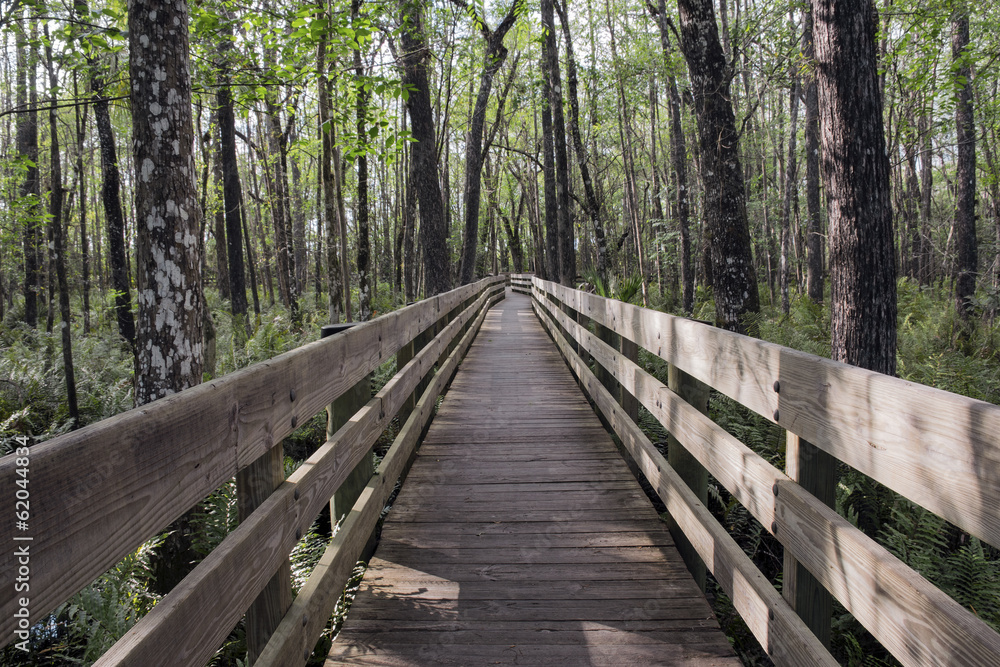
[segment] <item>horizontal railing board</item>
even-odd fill
[[[502,279],[494,278],[426,300],[351,329],[343,334],[307,345],[275,358],[137,408],[30,448],[31,514],[31,621],[35,622],[99,576],[294,430],[293,421],[302,425],[440,316],[487,284],[499,283]],[[11,585],[0,593],[0,637],[5,644],[13,638],[18,595]],[[0,458],[0,487],[15,488],[16,456]],[[0,580],[12,581],[16,562],[7,558],[0,560]],[[13,521],[0,524],[0,541],[13,542]],[[315,381],[319,369],[325,370],[323,383]]]
[[[185,578],[95,664],[102,665],[154,665],[161,655],[171,655],[173,665],[202,665],[209,659],[330,498],[341,483],[365,454],[421,379],[433,366],[444,347],[495,290],[485,289],[476,303],[454,320],[416,355],[407,366],[407,372],[395,375],[373,399],[327,441]]]
[[[838,664],[793,610],[688,487],[558,332],[549,314],[536,307],[544,324],[554,335],[554,339],[578,377],[584,390],[596,404],[665,505],[672,516],[732,600],[736,608],[762,646],[777,664],[793,667]]]
[[[416,446],[422,430],[432,416],[438,395],[442,392],[478,331],[489,309],[500,297],[496,296],[482,308],[474,323],[440,369],[406,421],[373,477],[319,561],[256,663],[260,667],[288,667],[305,665],[352,574],[354,566],[398,479]]]
[[[751,499],[743,505],[896,657],[906,665],[937,664],[993,664],[1000,653],[1000,635],[975,616],[776,469],[641,369],[573,320],[548,299],[536,302],[624,385],[737,499]]]
[[[804,353],[685,319],[535,279],[534,287],[622,335],[684,371],[947,520],[994,546],[1000,545],[1000,407],[991,404]]]

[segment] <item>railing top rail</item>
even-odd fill
[[[664,313],[606,298],[534,278],[535,287],[644,348],[701,381],[990,544],[1000,545],[1000,406],[859,368]]]

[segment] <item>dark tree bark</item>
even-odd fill
[[[215,246],[217,286],[221,299],[226,300],[231,299],[229,267],[226,232],[225,179],[222,165],[223,161],[221,140],[217,138],[215,142],[211,157],[213,186],[215,197],[215,205],[211,207],[212,219],[212,232],[216,241]],[[210,118],[210,125],[219,125],[218,114],[213,113]],[[207,178],[202,181],[207,184]],[[206,210],[203,206],[203,215]]]
[[[793,75],[792,87],[789,95],[790,111],[790,127],[785,179],[785,188],[782,212],[781,227],[780,286],[782,312],[787,316],[790,308],[789,292],[790,270],[790,256],[792,252],[792,236],[791,223],[794,216],[793,203],[797,201],[797,151],[796,147],[799,95],[799,82],[797,77]]]
[[[877,19],[871,0],[814,0],[814,31],[823,150],[829,217],[832,355],[833,359],[886,374],[896,373],[896,275],[888,159],[883,124],[882,100],[879,90],[876,50]]]
[[[41,217],[40,207],[41,203],[38,164],[38,139],[36,53],[35,47],[28,47],[23,29],[18,27],[16,34],[17,68],[17,106],[28,111],[17,115],[17,151],[21,159],[28,161],[19,191],[24,207],[23,233],[25,322],[32,328],[37,327],[39,280],[39,250],[40,242],[38,228]]]
[[[357,194],[356,211],[358,242],[358,253],[357,257],[359,296],[359,321],[366,321],[371,318],[372,287],[370,239],[369,228],[369,200],[368,183],[367,132],[366,124],[368,95],[364,88],[365,78],[360,49],[353,51],[356,90],[355,105],[357,138],[359,155],[356,160],[357,168]],[[358,21],[361,0],[352,0],[352,21]]]
[[[706,239],[711,248],[712,278],[716,307],[716,322],[718,326],[743,333],[756,334],[756,315],[759,311],[759,298],[755,271],[753,265],[746,209],[746,200],[734,113],[730,96],[730,72],[719,41],[718,29],[711,0],[679,0],[682,50],[689,67],[699,131],[701,163],[705,194]]]
[[[430,97],[430,86],[427,71],[429,51],[424,33],[423,12],[423,0],[401,0],[401,11],[404,28],[402,35],[404,76],[403,83],[411,88],[407,102],[414,142],[411,146],[412,172],[416,177],[415,186],[419,200],[420,222],[420,241],[423,250],[425,285],[425,295],[429,297],[451,289],[450,260],[447,245],[447,234],[439,181],[434,119]]]
[[[921,200],[920,207],[920,262],[919,279],[921,284],[929,284],[933,275],[933,262],[930,251],[930,228],[933,181],[932,160],[932,143],[929,114],[927,111],[922,111],[918,119],[918,131],[921,146],[920,159]]]
[[[956,256],[956,277],[955,288],[956,310],[968,326],[973,310],[971,299],[975,293],[978,268],[978,256],[975,217],[976,177],[976,156],[971,67],[967,51],[970,39],[969,30],[969,9],[963,2],[958,2],[952,16],[952,48],[953,68],[956,79],[956,124],[957,146],[955,232]]]
[[[81,267],[81,277],[83,297],[83,334],[90,334],[90,296],[91,286],[89,236],[87,221],[88,210],[87,189],[87,180],[84,168],[84,155],[86,139],[86,128],[88,107],[83,107],[82,113],[78,106],[76,112],[76,132],[77,136],[76,169],[78,180],[80,207],[79,215],[80,221]],[[74,96],[79,100],[77,73],[74,71]]]
[[[131,292],[125,244],[125,220],[120,197],[120,178],[115,140],[110,119],[108,100],[103,96],[103,77],[92,69],[92,88],[94,96],[94,111],[100,148],[102,181],[101,192],[106,224],[108,262],[111,270],[111,287],[114,292],[116,316],[119,334],[127,341],[132,350],[136,352],[136,332],[131,303]]]
[[[220,48],[220,86],[217,92],[221,163],[225,212],[225,232],[231,305],[234,322],[241,321],[248,338],[250,330],[247,314],[248,309],[242,238],[242,190],[237,161],[234,107],[228,72],[229,67],[228,58],[232,50],[233,18],[227,9],[223,18]]]
[[[329,318],[331,323],[339,323],[343,310],[343,286],[341,275],[339,248],[340,222],[336,196],[335,172],[333,166],[334,153],[333,128],[329,86],[326,70],[327,52],[327,32],[323,31],[317,49],[317,64],[320,132],[322,149],[320,169],[322,183],[324,224],[326,230],[327,278],[329,293]]]
[[[200,207],[196,195],[188,47],[188,10],[186,1],[134,0],[129,7],[130,80],[135,164],[139,319],[137,343],[136,405],[141,405],[201,383],[203,362],[203,298],[200,271]],[[187,573],[196,557],[191,546],[189,516],[179,519],[157,557],[155,567],[156,587],[161,593],[170,589]]]
[[[596,193],[590,171],[588,158],[580,127],[578,92],[578,73],[569,24],[560,2],[554,0],[554,6],[559,13],[567,54],[567,81],[570,109],[570,132],[584,189],[587,212],[593,225],[597,247],[597,273],[606,279],[610,263],[607,240],[602,219],[601,205]]]
[[[405,194],[403,244],[403,282],[406,302],[412,302],[415,298],[415,280],[416,274],[414,241],[417,216],[417,198],[415,184],[417,176],[415,173],[411,147],[407,147],[406,177]]]
[[[453,3],[473,14],[473,19],[485,42],[486,51],[474,108],[472,114],[466,146],[465,202],[465,233],[460,268],[459,282],[464,285],[473,282],[476,256],[484,153],[482,143],[486,112],[495,76],[505,62],[508,52],[502,41],[516,21],[519,2],[513,1],[507,13],[495,30],[491,30],[486,22],[463,0],[452,0]]]
[[[694,270],[691,257],[690,218],[690,208],[685,137],[682,126],[680,94],[671,61],[673,52],[670,40],[669,24],[666,9],[666,0],[658,0],[657,17],[662,46],[667,64],[668,79],[667,84],[670,125],[671,160],[676,187],[675,198],[675,212],[680,240],[680,268],[682,288],[682,308],[684,313],[691,313],[694,303]]]
[[[549,85],[548,77],[543,75],[543,95],[541,116],[542,120],[543,177],[546,259],[545,267],[546,279],[558,282],[561,272],[559,230],[557,211],[555,167],[551,106],[549,95]]]
[[[822,303],[824,296],[824,264],[820,198],[819,149],[819,107],[817,82],[814,70],[810,69],[805,81],[805,134],[806,168],[807,237],[808,270],[807,275],[807,294],[814,303]],[[805,27],[803,37],[803,55],[810,62],[814,61],[815,55],[813,32],[814,23],[812,8],[807,6],[805,13]]]
[[[63,198],[62,172],[58,126],[58,117],[56,91],[58,87],[58,80],[52,54],[52,50],[47,24],[44,29],[46,40],[47,65],[51,97],[49,113],[50,135],[50,175],[51,179],[50,218],[49,222],[53,244],[52,251],[52,259],[58,283],[59,295],[61,343],[67,392],[67,402],[69,415],[75,428],[79,426],[79,417],[72,349],[70,299],[66,262],[66,246],[63,230]]]
[[[575,235],[570,210],[568,156],[566,141],[565,120],[562,101],[561,77],[559,65],[558,45],[555,36],[553,0],[541,0],[542,25],[545,32],[543,43],[543,57],[544,71],[549,82],[547,90],[549,98],[549,105],[552,116],[552,137],[555,159],[556,212],[559,250],[559,282],[571,286],[576,277]]]

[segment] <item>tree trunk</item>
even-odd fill
[[[242,208],[243,198],[237,159],[234,107],[229,79],[227,58],[232,49],[232,18],[229,14],[229,10],[225,10],[226,15],[222,20],[223,27],[220,48],[220,86],[217,92],[218,110],[218,119],[220,130],[220,151],[225,213],[225,232],[231,305],[235,331],[239,322],[248,339],[251,333],[247,314],[248,310],[242,236]],[[217,237],[217,243],[222,241]]]
[[[569,177],[565,122],[562,100],[561,78],[559,64],[558,47],[555,37],[553,0],[541,0],[542,25],[545,32],[543,44],[544,71],[549,81],[548,92],[550,109],[552,116],[552,134],[555,159],[556,212],[559,250],[559,282],[571,286],[576,277],[575,234],[569,208]]]
[[[103,78],[93,71],[92,80],[95,118],[100,146],[102,182],[101,193],[106,222],[108,260],[111,271],[111,286],[114,293],[116,316],[119,334],[127,341],[131,349],[136,352],[136,329],[131,307],[130,282],[127,262],[125,238],[125,220],[120,197],[120,179],[116,147],[110,118],[108,101],[103,95]]]
[[[196,192],[188,49],[188,9],[185,0],[173,2],[162,0],[134,0],[128,9],[130,72],[136,193],[138,284],[139,316],[135,402],[138,406],[201,383],[203,358],[203,301],[199,249],[200,209]],[[191,543],[188,515],[179,520],[158,555],[155,571],[158,592],[166,592],[186,574],[195,558]]]
[[[18,191],[25,208],[23,228],[25,323],[32,328],[37,327],[37,309],[39,286],[39,268],[38,255],[40,242],[38,230],[41,216],[40,206],[41,202],[38,163],[37,93],[36,70],[36,47],[27,45],[23,28],[19,26],[16,32],[17,72],[17,100],[18,108],[28,109],[26,113],[17,115],[17,153],[27,163],[24,179]]]
[[[791,225],[793,214],[793,203],[796,199],[797,187],[797,153],[796,148],[799,95],[799,82],[797,77],[793,75],[792,80],[792,87],[789,95],[790,103],[790,128],[786,169],[784,198],[782,211],[781,228],[780,285],[782,312],[787,316],[790,308],[789,293],[790,268],[789,259],[791,251],[792,234]]]
[[[711,0],[679,0],[682,48],[691,74],[692,88],[698,120],[705,199],[706,238],[711,248],[713,283],[716,307],[716,322],[718,326],[743,333],[755,334],[757,330],[756,316],[759,311],[759,300],[756,277],[752,259],[742,169],[739,156],[738,138],[730,95],[730,73],[720,43]]]
[[[559,233],[557,211],[554,150],[551,107],[548,90],[549,84],[548,77],[543,75],[542,123],[543,175],[546,253],[545,251],[545,278],[558,282],[561,271]],[[543,56],[543,73],[545,64]]]
[[[557,0],[554,5],[559,14],[567,52],[567,80],[570,109],[570,132],[584,189],[587,212],[593,225],[597,249],[597,273],[606,280],[610,262],[607,240],[602,219],[601,205],[596,193],[590,172],[586,148],[582,138],[579,116],[578,87],[578,75],[569,22]]]
[[[365,78],[360,49],[354,49],[353,53],[355,77],[355,103],[357,142],[357,191],[356,214],[358,241],[358,253],[357,258],[359,294],[359,309],[358,320],[363,321],[371,320],[372,306],[372,286],[369,220],[368,166],[367,151],[367,130],[366,126],[368,94],[365,90]],[[356,22],[359,17],[361,0],[351,0],[352,22]]]
[[[920,161],[921,194],[920,215],[920,269],[919,280],[922,285],[929,284],[933,277],[933,259],[931,254],[930,231],[932,195],[933,183],[932,158],[932,143],[929,112],[923,111],[918,119],[918,132],[921,144]]]
[[[822,303],[824,296],[824,265],[820,197],[819,150],[819,117],[817,80],[814,70],[810,69],[805,82],[805,128],[807,223],[808,238],[807,242],[808,256],[807,291],[809,298],[815,303]],[[813,36],[814,22],[812,8],[807,6],[805,13],[805,28],[803,36],[803,55],[811,64],[815,59],[814,40]]]
[[[225,179],[222,165],[223,161],[222,144],[221,139],[216,139],[211,161],[213,174],[214,204],[212,208],[213,223],[212,232],[215,238],[216,272],[218,290],[221,299],[226,300],[231,299],[230,275],[226,233]],[[219,117],[217,113],[210,118],[210,125],[219,125]]]
[[[485,53],[475,105],[472,114],[466,146],[465,203],[465,233],[460,268],[459,282],[463,285],[473,282],[476,256],[476,245],[481,197],[481,183],[484,157],[482,143],[486,112],[495,76],[505,62],[508,52],[503,43],[504,37],[516,21],[518,2],[512,2],[507,14],[495,30],[491,30],[480,16],[473,17],[485,41]]]
[[[44,30],[46,41],[47,65],[51,97],[49,113],[50,135],[50,160],[51,190],[49,223],[53,242],[52,258],[58,282],[59,296],[61,341],[67,394],[68,411],[74,428],[80,427],[72,349],[70,299],[66,262],[66,245],[63,230],[63,193],[60,148],[58,133],[58,116],[56,92],[59,86],[54,63],[47,24]]]
[[[689,223],[690,211],[686,148],[681,116],[681,100],[671,61],[673,50],[670,44],[668,18],[666,11],[666,0],[658,0],[658,25],[668,73],[667,87],[669,100],[671,157],[676,189],[675,195],[676,205],[675,211],[680,241],[680,268],[682,287],[682,309],[684,313],[692,313],[694,302],[694,271],[692,262]]]
[[[81,268],[83,306],[83,331],[85,335],[90,333],[90,296],[91,286],[89,240],[87,221],[88,210],[87,205],[87,180],[84,168],[84,153],[85,149],[87,116],[88,107],[83,108],[82,114],[77,106],[76,115],[77,148],[76,161],[76,171],[79,179],[80,221]],[[74,72],[74,97],[79,99],[77,73]]]
[[[429,297],[449,290],[451,286],[451,274],[445,221],[439,181],[434,119],[430,101],[430,87],[427,69],[429,51],[424,33],[423,0],[401,0],[402,17],[405,28],[402,35],[404,72],[403,83],[410,88],[407,104],[414,141],[411,145],[413,169],[420,210],[420,241],[423,248],[425,283],[425,295]]]
[[[322,149],[320,170],[322,183],[324,221],[326,230],[327,278],[329,293],[329,319],[332,324],[340,322],[343,306],[343,286],[341,272],[339,249],[340,222],[336,196],[335,172],[333,166],[334,153],[333,146],[333,119],[331,111],[329,84],[326,72],[327,46],[327,33],[323,30],[317,49],[317,65],[320,133]]]
[[[956,258],[956,275],[955,288],[956,310],[968,329],[972,325],[971,318],[973,307],[971,299],[975,294],[978,268],[978,256],[975,217],[976,179],[975,130],[972,97],[972,77],[968,50],[969,42],[969,9],[961,0],[956,6],[952,16],[952,47],[953,69],[956,79],[956,108],[955,112],[957,144],[955,230]]]
[[[891,375],[896,369],[896,277],[889,172],[877,68],[876,47],[877,18],[870,0],[815,0],[814,31],[825,172],[829,215],[832,356],[836,360]]]

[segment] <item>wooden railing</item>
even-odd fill
[[[527,295],[531,295],[532,284],[531,283],[533,276],[532,274],[510,274],[509,278],[512,291],[513,291]]]
[[[799,587],[808,572],[830,593],[904,665],[996,665],[1000,655],[1000,635],[831,509],[832,498],[817,498],[798,482],[808,468],[827,468],[837,458],[991,545],[1000,545],[1000,407],[828,360],[681,318],[608,299],[533,278],[533,306],[586,391],[665,504],[681,540],[689,544],[730,596],[750,629],[777,663],[791,665],[836,664],[793,607],[809,619]],[[783,546],[787,555],[782,598],[705,508],[703,465]],[[703,395],[706,384],[784,428],[788,432],[787,471],[778,470],[681,397]],[[592,373],[581,355],[589,356],[664,426],[683,448],[670,446],[668,463],[634,423],[628,412]],[[665,360],[670,366],[669,388],[638,366],[634,352],[605,343],[609,331]]]
[[[0,636],[5,644],[19,640],[19,616],[27,609],[27,623],[36,623],[230,479],[255,467],[268,470],[270,453],[287,437],[396,354],[398,372],[294,473],[276,487],[242,523],[98,662],[103,665],[204,665],[284,565],[292,549],[400,409],[401,431],[302,590],[288,609],[289,596],[269,591],[271,605],[284,598],[278,624],[256,664],[304,664],[334,607],[396,481],[403,471],[440,395],[492,304],[503,297],[505,277],[492,277],[428,299],[266,361],[30,448],[30,531],[16,533],[13,522],[0,522],[0,540],[11,552],[19,543],[30,548],[30,592],[15,592],[18,559],[3,557],[0,578],[5,584],[0,595]],[[23,461],[14,454],[0,459],[1,488],[14,489]]]

